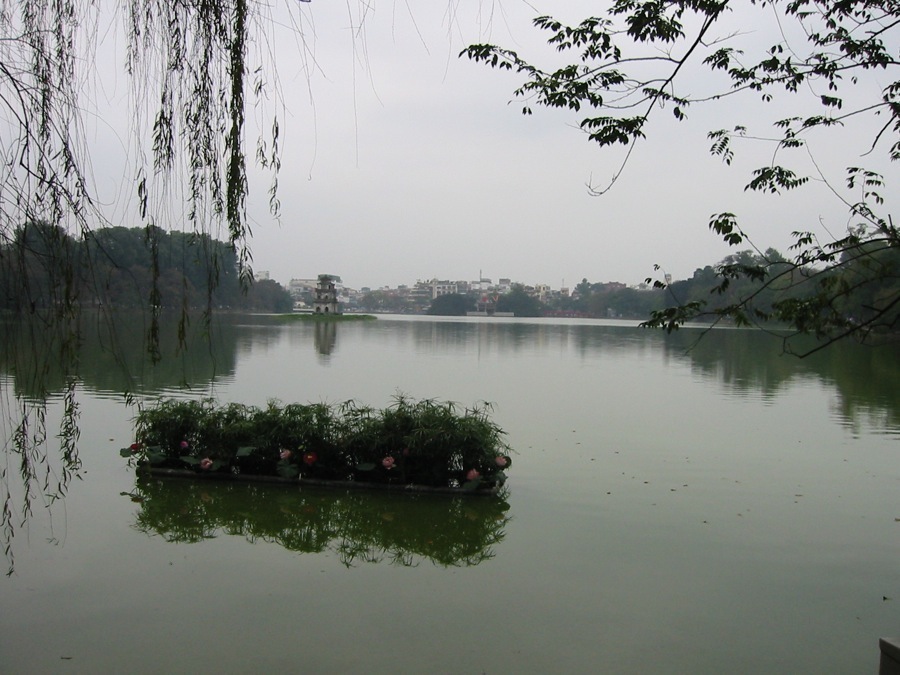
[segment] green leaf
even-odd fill
[[[299,472],[298,468],[294,465],[284,462],[279,462],[276,466],[277,473],[281,476],[285,478],[294,478],[298,476]]]
[[[257,450],[257,446],[242,446],[237,449],[236,457],[246,457],[250,456]]]
[[[192,466],[200,465],[200,461],[198,458],[191,456],[180,456],[180,460]]]
[[[361,463],[356,466],[357,470],[362,471],[370,471],[374,470],[376,465],[373,463]]]
[[[120,456],[123,457],[130,457],[134,455],[136,453],[130,448],[124,448],[120,449]]]
[[[147,461],[152,465],[156,465],[161,464],[165,462],[167,458],[165,454],[160,452],[154,452],[148,451],[146,455]]]

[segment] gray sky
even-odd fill
[[[637,283],[654,273],[655,263],[678,279],[733,252],[708,230],[709,215],[733,210],[758,245],[786,251],[793,229],[841,234],[848,224],[846,210],[823,184],[780,197],[744,193],[750,170],[771,160],[771,144],[739,144],[739,158],[730,168],[708,154],[707,130],[780,118],[780,111],[750,95],[689,110],[690,121],[679,123],[664,109],[653,122],[617,184],[603,197],[590,196],[585,183],[605,184],[619,166],[623,152],[593,147],[575,125],[579,118],[565,110],[539,110],[525,117],[511,95],[520,78],[456,57],[467,43],[487,41],[513,48],[543,64],[555,57],[530,20],[545,13],[574,23],[597,12],[598,3],[582,1],[463,0],[409,3],[398,0],[375,0],[358,31],[361,2],[313,0],[292,10],[302,32],[279,31],[274,45],[284,104],[280,225],[267,214],[266,178],[251,173],[254,270],[266,270],[280,283],[325,272],[341,275],[348,287],[395,285],[433,278],[464,279],[509,277],[518,282],[573,286],[582,279]],[[841,187],[844,166],[860,162],[859,126],[809,140],[817,162]],[[745,32],[741,43],[761,49],[783,38],[771,32],[771,15],[757,8],[730,23]],[[707,75],[692,81],[691,94],[724,89]],[[806,151],[799,151],[800,166],[812,170]]]

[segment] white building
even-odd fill
[[[432,299],[435,299],[441,296],[458,293],[458,286],[456,282],[452,282],[445,280],[440,281],[436,279],[432,279]]]

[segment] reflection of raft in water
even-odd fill
[[[252,482],[228,481],[163,480],[143,473],[138,477],[134,491],[124,494],[137,504],[134,527],[147,534],[160,536],[169,542],[194,543],[224,535],[239,536],[252,543],[273,542],[288,550],[306,553],[333,552],[348,566],[361,562],[387,562],[404,565],[414,565],[423,560],[445,566],[470,566],[493,557],[494,548],[505,536],[509,505],[503,498],[474,500],[437,494],[326,490],[295,483],[291,487]]]

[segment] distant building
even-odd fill
[[[452,282],[448,280],[442,280],[432,279],[432,299],[435,299],[444,295],[454,294],[458,294],[458,285],[456,282]]]
[[[402,287],[406,290],[403,294],[406,300],[407,311],[418,312],[424,312],[430,304],[434,297],[433,283],[430,281],[425,281],[417,280],[416,284],[411,288]]]
[[[341,304],[338,300],[338,291],[336,285],[341,283],[340,276],[325,274],[319,274],[315,291],[314,313],[319,314],[342,314]]]
[[[288,290],[295,299],[298,299],[304,295],[313,293],[317,284],[317,279],[299,279],[295,278],[290,280],[288,286]]]
[[[485,292],[490,290],[492,285],[491,279],[480,276],[478,280],[470,282],[469,289],[474,292]]]

